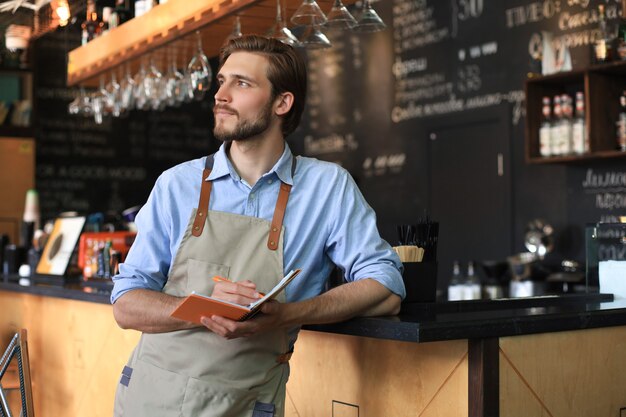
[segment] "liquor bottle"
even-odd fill
[[[622,9],[618,27],[618,35],[617,54],[621,60],[626,60],[626,0],[622,0]]]
[[[81,27],[82,31],[82,43],[83,45],[99,36],[101,34],[104,24],[99,18],[96,9],[96,5],[95,0],[88,0],[87,5],[86,20],[82,23]]]
[[[620,151],[626,151],[626,91],[624,91],[620,97],[620,110],[617,123],[617,141],[618,147]]]
[[[110,28],[110,20],[113,13],[113,8],[111,7],[103,7],[102,10],[102,20],[103,24],[102,29],[102,35],[108,32]]]
[[[539,131],[539,152],[542,157],[548,157],[552,155],[551,148],[551,112],[550,97],[543,97],[542,102],[542,117],[540,126]]]
[[[576,115],[572,127],[572,152],[576,154],[581,154],[588,153],[590,150],[589,138],[586,129],[585,117],[584,96],[583,92],[580,91],[576,93]]]
[[[566,94],[561,95],[562,117],[560,123],[561,130],[560,134],[559,151],[560,155],[566,155],[571,153],[572,145],[571,147],[572,135],[573,113],[572,98]]]
[[[601,3],[598,7],[598,37],[594,43],[594,55],[596,63],[602,63],[610,61],[612,57],[612,48],[611,41],[607,27],[605,12],[605,6]]]
[[[460,266],[458,261],[453,261],[453,272],[448,288],[448,301],[458,301],[463,299],[463,285],[461,273]]]
[[[21,246],[24,247],[27,252],[33,245],[34,232],[38,229],[40,220],[39,205],[39,200],[37,191],[33,189],[29,189],[26,194],[25,205],[20,233]]]
[[[474,263],[470,261],[468,264],[467,275],[464,285],[463,292],[464,292],[463,297],[464,300],[476,300],[481,298],[481,286],[480,281],[477,275],[475,274]]]
[[[562,112],[561,101],[561,97],[557,95],[553,99],[553,116],[550,128],[551,156],[560,156],[561,127]]]
[[[151,7],[151,0],[135,0],[134,5],[135,13],[135,17],[139,17],[144,14],[149,10],[149,6],[148,3],[149,3]]]
[[[133,12],[131,9],[130,0],[116,0],[115,7],[109,21],[109,25],[110,29],[117,27],[132,19],[133,17]]]

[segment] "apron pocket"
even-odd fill
[[[221,385],[217,382],[209,382],[200,380],[193,378],[189,378],[188,382],[182,411],[185,417],[247,417],[252,415],[253,409],[258,393],[251,390],[244,390],[235,388],[225,385]]]
[[[200,294],[209,295],[212,293],[214,284],[213,277],[217,275],[228,278],[230,267],[225,265],[217,264],[190,258],[187,258],[187,292],[188,294],[194,291]]]
[[[158,367],[139,359],[135,361],[133,370],[125,388],[121,383],[119,388],[126,390],[124,397],[124,415],[131,417],[149,416],[172,417],[180,417],[188,377]]]

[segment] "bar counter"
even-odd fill
[[[358,318],[338,324],[307,326],[301,333],[291,361],[292,370],[288,388],[286,416],[353,415],[365,416],[444,415],[467,416],[507,415],[617,415],[626,402],[626,300],[615,300],[609,294],[584,294],[485,301],[405,304],[397,317]],[[139,332],[119,330],[112,316],[107,293],[74,285],[65,288],[44,285],[22,286],[11,283],[0,283],[3,337],[20,327],[28,328],[37,415],[44,417],[65,414],[78,415],[111,416],[113,392],[120,370],[139,337]]]

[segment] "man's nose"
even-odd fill
[[[230,98],[227,87],[223,83],[218,89],[214,97],[216,102],[228,102]]]

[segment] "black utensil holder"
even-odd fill
[[[437,279],[437,262],[413,262],[411,263],[403,263],[404,268],[403,279],[406,290],[406,297],[403,303],[431,303],[436,301]]]

